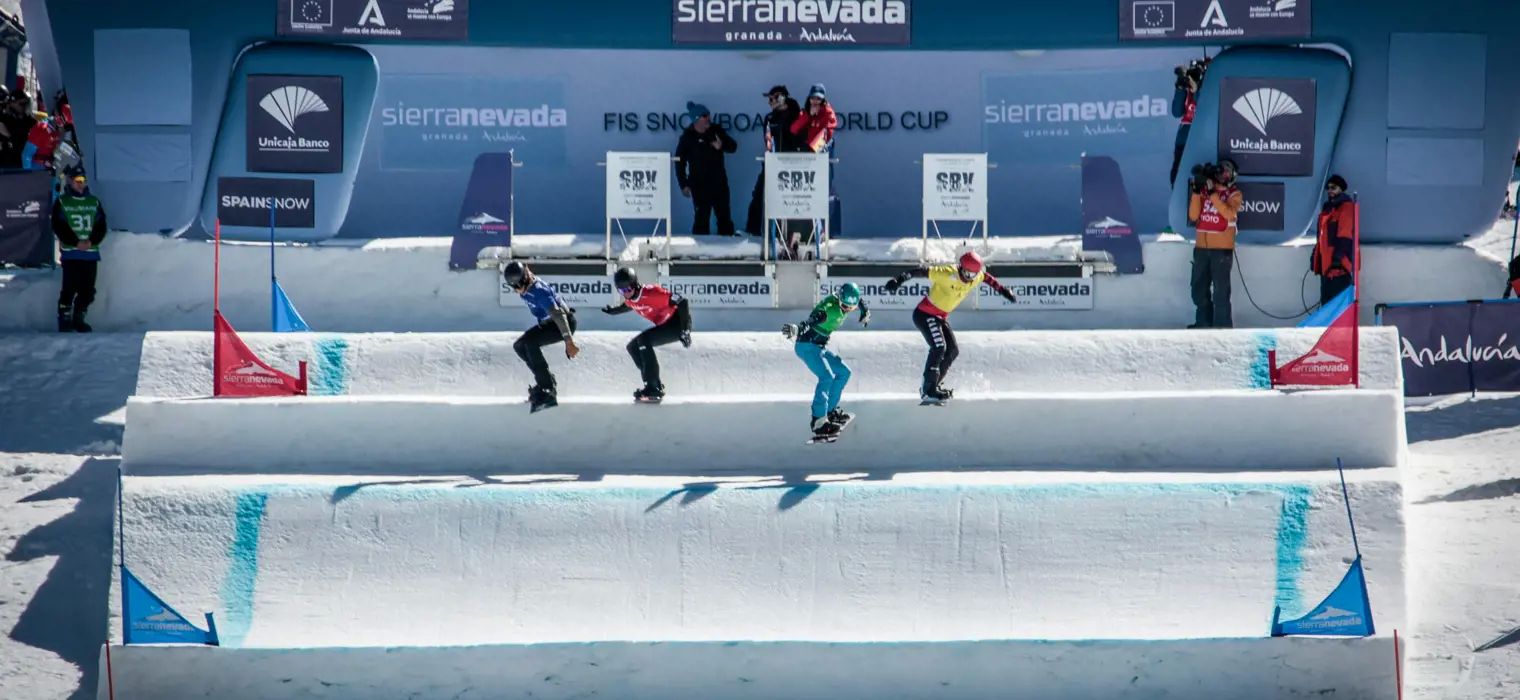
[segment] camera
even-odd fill
[[[1200,194],[1204,192],[1206,182],[1211,180],[1217,183],[1221,182],[1221,168],[1217,163],[1205,163],[1195,165],[1191,168],[1190,189],[1195,194]]]
[[[1195,194],[1200,194],[1204,192],[1206,182],[1211,180],[1215,183],[1221,185],[1227,185],[1239,171],[1237,164],[1231,159],[1225,158],[1216,163],[1208,162],[1195,165],[1191,168],[1190,190]],[[1225,176],[1227,171],[1230,176]]]
[[[1188,90],[1192,88],[1187,79],[1191,78],[1194,85],[1201,85],[1210,59],[1195,59],[1184,65],[1174,66],[1175,86],[1177,90]]]

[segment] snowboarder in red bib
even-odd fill
[[[622,303],[603,307],[602,312],[613,315],[634,311],[655,325],[639,333],[625,347],[642,375],[644,387],[634,392],[635,401],[658,404],[664,397],[664,387],[661,382],[656,347],[678,341],[688,349],[691,344],[691,318],[687,300],[657,284],[640,284],[636,272],[628,267],[621,267],[614,273],[614,285],[623,299]]]
[[[942,404],[952,398],[954,392],[941,384],[958,354],[958,346],[947,317],[979,285],[985,283],[1011,303],[1015,301],[1015,294],[985,270],[982,259],[973,250],[962,255],[957,266],[944,265],[924,267],[903,272],[887,282],[885,288],[892,293],[905,282],[914,277],[927,277],[930,281],[930,290],[913,312],[913,321],[929,345],[921,389],[921,402],[925,404]]]

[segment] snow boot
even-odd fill
[[[557,406],[557,398],[554,390],[541,388],[536,385],[530,388],[530,413],[535,413],[552,407]]]
[[[648,385],[634,392],[635,402],[644,403],[659,403],[663,400],[664,394],[664,389],[663,385]]]
[[[842,427],[846,425],[853,420],[854,415],[844,411],[836,407],[836,408],[828,413],[827,417],[828,421]]]
[[[832,422],[826,417],[814,417],[811,421],[811,428],[815,437],[820,438],[824,438],[837,436],[840,432],[840,426]]]
[[[84,333],[92,332],[92,328],[89,324],[85,322],[86,313],[82,310],[75,310],[72,315],[71,327],[75,332]]]

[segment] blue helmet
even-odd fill
[[[859,306],[862,293],[859,287],[855,283],[851,282],[841,286],[837,295],[841,305],[852,307]]]

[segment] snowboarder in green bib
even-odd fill
[[[811,408],[811,426],[816,439],[833,439],[854,416],[839,409],[842,393],[851,376],[851,371],[840,356],[825,348],[831,335],[843,322],[847,315],[859,308],[859,322],[864,326],[869,324],[870,312],[862,300],[860,287],[852,283],[846,283],[837,292],[818,303],[804,322],[796,324],[788,323],[783,326],[782,332],[785,337],[796,340],[795,352],[818,379]]]
[[[89,332],[93,329],[86,321],[87,311],[96,294],[97,267],[101,258],[99,247],[106,234],[106,217],[99,200],[89,191],[84,171],[76,165],[66,170],[67,187],[54,204],[51,213],[51,227],[61,246],[62,283],[57,310],[58,332]]]

